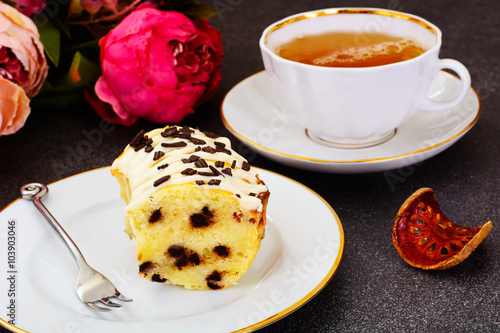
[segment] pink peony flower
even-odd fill
[[[18,85],[4,78],[0,78],[0,136],[12,134],[16,132],[21,128],[22,128],[30,112],[29,101],[23,89]]]
[[[180,12],[162,11],[155,8],[141,8],[131,13],[116,27],[100,40],[101,52],[101,62],[103,74],[96,83],[95,90],[100,100],[110,104],[115,115],[111,116],[100,107],[95,110],[105,119],[112,122],[129,125],[141,118],[160,123],[178,123],[187,115],[194,113],[193,109],[211,97],[215,93],[220,81],[220,69],[222,61],[222,47],[220,33],[209,25],[207,20],[192,21]]]
[[[31,16],[33,14],[40,13],[44,8],[46,4],[46,0],[11,0],[11,1],[20,12],[27,16]]]
[[[29,98],[35,96],[40,89],[48,73],[48,67],[44,52],[43,47],[39,39],[38,31],[33,21],[12,7],[4,3],[0,2],[0,77],[7,79],[21,86],[24,90]]]

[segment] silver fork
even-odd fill
[[[128,302],[133,300],[126,297],[119,292],[109,279],[88,265],[88,264],[77,246],[40,200],[48,193],[48,189],[45,185],[38,183],[30,183],[21,187],[21,194],[24,199],[32,200],[34,204],[70,250],[76,261],[79,270],[76,281],[76,292],[82,302],[94,310],[103,311],[110,311],[109,308],[97,305],[98,302],[111,307],[121,307],[122,305],[111,301],[110,298],[114,298]]]

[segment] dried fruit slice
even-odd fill
[[[491,220],[480,227],[470,228],[457,225],[452,222],[444,215],[439,207],[432,189],[428,188],[421,188],[408,198],[401,207],[397,214],[393,229],[393,243],[401,257],[410,265],[419,268],[429,270],[445,270],[458,264],[467,258],[483,240],[492,228]]]

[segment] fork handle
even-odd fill
[[[31,183],[25,185],[21,187],[21,194],[24,199],[32,200],[35,206],[45,218],[56,232],[59,237],[65,244],[68,248],[72,254],[79,268],[81,268],[88,265],[81,252],[75,243],[42,202],[41,198],[48,194],[48,187],[40,183]]]

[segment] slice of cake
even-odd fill
[[[111,172],[118,180],[121,186],[121,197],[127,202],[125,219],[126,231],[136,242],[136,249],[140,275],[155,282],[163,282],[198,290],[221,289],[233,285],[249,268],[259,249],[261,240],[264,236],[266,221],[266,207],[269,195],[268,188],[244,158],[232,150],[229,139],[187,127],[169,126],[146,133],[140,132],[113,163]]]

